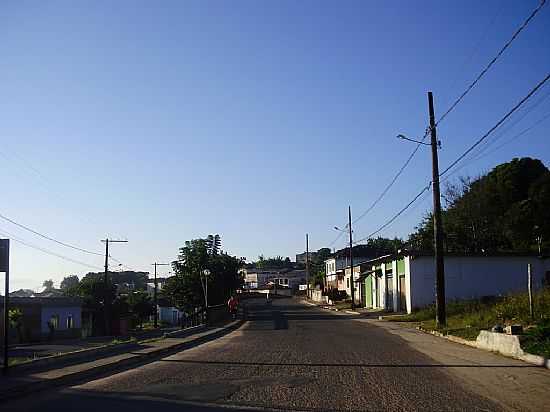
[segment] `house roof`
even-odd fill
[[[476,254],[450,252],[446,252],[444,257],[458,257],[479,258],[500,257],[504,258],[521,257],[539,257],[542,259],[548,259],[548,256],[540,256],[536,253],[506,252],[492,252],[484,254],[480,253]],[[408,256],[412,258],[419,257],[433,257],[434,253],[430,251],[400,251],[400,252],[383,256],[370,260],[364,263],[376,264],[388,262]]]
[[[82,301],[80,298],[66,297],[9,297],[9,305],[38,305],[48,307],[67,307],[82,306]],[[0,297],[0,304],[3,304],[4,300],[4,297]]]

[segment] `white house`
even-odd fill
[[[494,255],[446,255],[444,260],[445,272],[445,290],[446,300],[471,299],[487,296],[496,296],[527,290],[527,265],[531,264],[534,289],[541,288],[544,282],[550,282],[550,259],[544,259],[534,256],[511,254],[496,254]],[[399,254],[385,256],[366,262],[367,268],[362,270],[361,275],[355,282],[361,290],[361,302],[364,307],[385,309],[393,311],[405,311],[410,314],[412,309],[432,304],[435,300],[435,264],[433,255],[407,252]]]

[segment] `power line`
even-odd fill
[[[487,132],[445,169],[445,170],[438,175],[442,176],[445,174],[469,153],[484,140],[504,122],[541,88],[550,77],[550,73],[542,80],[503,117]],[[426,186],[404,207],[391,218],[376,230],[367,236],[354,242],[356,244],[371,238],[380,232],[392,223],[421,197],[423,193],[430,189],[431,182]],[[525,129],[522,134],[526,132]],[[531,128],[535,126],[534,124]]]
[[[0,233],[6,236],[9,236],[10,239],[15,241],[30,248],[37,250],[49,255],[77,264],[88,267],[88,268],[97,269],[101,270],[102,268],[98,266],[93,265],[73,259],[63,255],[58,254],[47,249],[42,248],[29,243],[23,240],[4,230],[0,230]]]
[[[503,54],[506,50],[535,16],[545,4],[546,0],[542,0],[540,4],[523,23],[514,33],[510,39],[499,51],[495,56],[478,75],[476,78],[442,115],[436,123],[436,126],[444,120],[476,85],[481,79]],[[354,223],[356,223],[368,214],[382,199],[388,192],[409,164],[419,149],[422,143],[418,143],[416,147],[409,156],[403,165],[382,192],[376,199],[359,217],[355,219]],[[429,134],[429,127],[420,141],[423,142]]]
[[[475,86],[493,65],[501,56],[504,52],[512,43],[541,9],[545,4],[546,0],[542,0],[539,5],[530,15],[523,23],[514,33],[510,39],[499,51],[495,56],[480,73],[475,79],[455,101],[443,115],[441,116],[436,124],[437,125],[450,113],[455,109],[455,108],[462,100]]]
[[[385,223],[376,230],[367,236],[356,241],[353,243],[356,244],[362,242],[371,238],[380,232],[392,223],[423,195],[431,186],[431,182],[421,190],[411,201],[391,218]]]
[[[67,243],[60,241],[56,239],[34,230],[7,217],[1,214],[0,213],[0,218],[13,224],[38,236],[56,243],[66,247],[86,253],[99,256],[103,256],[103,254],[87,250]]]
[[[440,174],[441,177],[445,174],[453,167],[465,157],[476,147],[481,143],[493,132],[515,112],[546,83],[550,77],[550,73],[542,80],[524,97],[503,117],[480,138],[444,170]]]
[[[473,158],[468,162],[455,169],[444,178],[443,181],[447,180],[453,175],[468,165],[481,159],[497,151],[504,146],[510,143],[516,139],[524,135],[542,123],[550,118],[550,113],[547,114],[530,126],[524,129],[520,132],[516,134],[492,150],[486,153],[480,152]]]

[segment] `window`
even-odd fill
[[[351,287],[350,286],[350,280],[351,279],[347,278],[347,288]]]
[[[67,317],[67,329],[72,329],[74,326],[74,322],[72,314],[68,314]]]
[[[59,327],[59,315],[55,314],[54,316],[53,314],[48,322],[48,325],[50,329],[58,329]]]

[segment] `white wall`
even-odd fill
[[[536,257],[529,257],[445,257],[445,288],[446,300],[478,298],[484,296],[502,295],[513,292],[527,291],[527,264],[531,262],[533,269],[533,283],[535,290],[542,286],[542,280],[548,263],[541,260]],[[433,303],[435,299],[435,263],[433,257],[417,257],[410,260],[410,293],[412,307],[418,307]]]
[[[350,267],[345,269],[344,284],[347,295],[351,297],[351,271]],[[356,302],[360,302],[360,296],[361,290],[360,292],[361,285],[356,283],[355,283],[354,287],[355,287],[354,291],[355,293],[354,294]],[[360,273],[361,269],[360,266],[354,266],[354,280],[356,280],[360,277]],[[348,283],[349,281],[349,285],[348,287]]]

